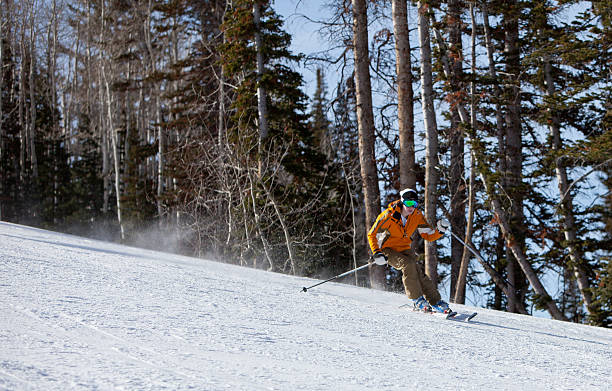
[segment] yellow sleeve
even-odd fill
[[[417,230],[420,236],[425,240],[430,241],[434,241],[442,237],[444,235],[430,225],[429,225],[422,213],[419,210],[419,215],[420,219],[419,223],[417,227]]]
[[[381,228],[387,227],[388,222],[392,216],[391,211],[386,210],[379,215],[370,230],[367,235],[369,244],[372,252],[372,254],[380,250],[379,244],[378,243],[377,234]]]

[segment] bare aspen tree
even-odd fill
[[[421,65],[421,101],[425,127],[426,147],[425,199],[425,217],[430,224],[435,224],[436,218],[437,190],[439,175],[436,167],[438,163],[438,152],[439,148],[436,117],[433,102],[433,86],[430,37],[429,7],[427,3],[420,1],[416,4],[418,8],[418,28],[420,43]],[[436,284],[438,280],[437,267],[438,263],[436,247],[435,243],[425,241],[425,272]]]
[[[359,154],[361,166],[361,173],[366,215],[366,231],[373,224],[380,211],[380,193],[378,185],[378,176],[375,153],[374,120],[373,116],[372,95],[369,65],[369,61],[367,17],[367,5],[365,0],[352,0],[353,14],[353,48],[355,68],[354,77],[355,81],[357,108],[357,119],[359,134]],[[380,286],[384,277],[382,268],[372,267],[370,276],[371,286]]]
[[[25,90],[25,78],[21,75],[24,75],[24,70],[25,48],[24,43],[25,39],[23,27],[19,31],[19,38],[16,37],[15,41],[18,42],[19,49],[18,47],[19,58],[20,58],[18,70],[15,74],[16,79],[19,80],[19,87],[16,93],[18,101],[18,119],[20,144],[19,159],[19,177],[21,182],[25,177],[25,165],[26,143],[25,112],[24,114],[25,106],[25,100],[23,95],[21,92]],[[25,12],[22,12],[21,25],[25,25]]]
[[[29,76],[30,110],[30,122],[28,135],[29,141],[29,154],[31,173],[33,179],[38,178],[38,165],[35,142],[36,136],[36,112],[35,85],[34,78],[36,59],[36,43],[34,31],[34,27],[36,22],[35,1],[32,1],[31,5],[30,24],[29,29],[30,33],[29,40],[29,60]]]
[[[25,94],[26,88],[26,71],[25,69],[27,56],[26,52],[25,43],[26,42],[25,33],[27,23],[25,6],[28,4],[21,3],[22,19],[20,33],[20,58],[21,58],[18,77],[19,81],[19,110],[18,108],[20,135],[20,182],[24,183],[26,179],[26,158],[28,147],[29,123],[27,118],[28,114],[28,109],[25,102],[26,100]]]
[[[399,154],[400,188],[403,189],[408,187],[415,188],[416,184],[415,150],[414,143],[414,112],[411,64],[411,49],[409,35],[407,8],[407,0],[392,0],[392,12],[395,43],[397,86],[398,112],[399,136]]]
[[[102,45],[105,39],[105,33],[104,35],[106,11],[104,0],[100,4],[101,8],[100,13],[98,42],[100,46],[98,48],[98,61],[97,65],[98,83],[98,129],[100,133],[102,148],[101,147],[102,161],[103,195],[103,203],[102,212],[106,215],[110,209],[110,177],[109,144],[108,134],[110,133],[105,124],[104,105],[105,100],[104,96],[103,65],[105,59]],[[90,21],[91,17],[90,9],[88,4],[88,29],[92,28]]]
[[[122,203],[121,197],[122,197],[121,187],[122,183],[121,172],[121,166],[119,150],[119,136],[117,130],[114,125],[113,108],[113,100],[110,91],[110,87],[109,76],[106,75],[105,64],[101,64],[101,71],[104,82],[105,94],[106,102],[108,131],[110,134],[114,166],[114,175],[117,216],[117,220],[120,230],[121,239],[125,241],[125,230],[123,218]]]
[[[469,127],[469,122],[463,122],[460,117],[458,106],[466,101],[466,88],[464,80],[463,63],[462,28],[463,23],[462,18],[463,5],[459,0],[449,0],[446,21],[449,40],[449,47],[446,56],[449,60],[450,73],[447,80],[450,91],[447,99],[450,103],[450,127],[448,137],[448,141],[450,145],[450,165],[448,175],[450,203],[450,222],[452,231],[460,237],[464,237],[466,224],[465,211],[466,201],[464,151],[465,147],[463,128]],[[455,291],[464,248],[457,240],[451,240],[451,276],[450,292]]]
[[[495,107],[496,131],[498,156],[497,171],[501,174],[500,181],[501,188],[506,188],[506,183],[507,163],[505,158],[506,154],[506,125],[504,119],[502,108],[502,91],[498,83],[493,83],[493,92]],[[483,20],[485,43],[487,51],[488,65],[488,73],[492,80],[498,80],[498,74],[496,68],[496,63],[494,57],[494,45],[492,41],[492,36],[487,5],[487,2],[482,2],[481,7],[483,15]],[[507,296],[509,304],[508,307],[513,309],[516,301],[516,292],[513,288]],[[503,247],[503,239],[498,236],[498,246]],[[511,279],[514,283],[514,272]],[[504,258],[507,258],[507,252]]]
[[[123,122],[125,129],[124,143],[121,149],[123,152],[123,158],[119,157],[119,166],[120,172],[127,170],[127,166],[131,159],[131,146],[132,120],[131,89],[130,85],[132,80],[132,63],[130,59],[132,50],[131,46],[127,47],[128,57],[125,71],[125,80],[128,86],[123,92]],[[125,186],[125,179],[123,174],[119,176],[120,183],[119,187]],[[133,37],[132,31],[128,35],[128,42],[132,42]],[[131,223],[124,218],[124,225]],[[120,140],[119,134],[117,132],[117,139]],[[122,160],[124,162],[122,168],[121,164]],[[126,216],[125,212],[122,216]],[[121,113],[117,116],[120,117]]]
[[[49,101],[52,108],[58,107],[57,90],[57,80],[56,76],[57,68],[58,25],[58,17],[59,11],[56,0],[53,0],[51,6],[51,20],[47,29],[47,40],[49,47],[47,50],[48,54],[47,65],[47,71],[49,76],[50,86],[50,94]],[[54,150],[53,163],[53,209],[58,211],[60,200],[58,195],[61,184],[58,174],[58,157]],[[56,110],[52,109],[51,119],[52,117],[52,139],[61,141],[62,135],[59,128],[59,119]],[[58,224],[58,216],[54,211],[53,216],[53,223]],[[66,148],[69,148],[70,142],[65,142]],[[53,144],[55,150],[57,144]],[[65,106],[63,112],[66,113]]]
[[[276,265],[273,260],[271,249],[268,241],[264,232],[264,228],[262,226],[262,216],[257,205],[256,195],[257,193],[256,186],[256,182],[251,172],[247,165],[247,172],[249,183],[249,197],[253,213],[255,228],[261,240],[266,260],[269,266],[268,269],[269,271],[273,271]]]
[[[476,75],[476,24],[474,10],[474,2],[470,2],[471,36],[471,65],[472,79],[470,83],[470,125],[473,132],[476,128],[476,122],[475,83],[474,79]],[[470,147],[470,171],[468,185],[468,214],[466,226],[464,243],[471,243],[473,230],[473,223],[475,208],[475,190],[476,160],[474,152]],[[461,255],[461,260],[454,292],[451,289],[452,300],[454,303],[465,304],[465,300],[467,277],[469,262],[471,255],[469,249],[464,246]]]
[[[105,115],[106,118],[102,117],[101,126],[103,133],[109,140],[111,145],[112,151],[114,178],[116,212],[117,220],[119,227],[121,240],[125,240],[126,236],[126,232],[123,217],[122,190],[121,160],[119,151],[120,145],[119,135],[115,123],[116,118],[113,113],[115,104],[114,96],[111,92],[111,83],[114,78],[114,71],[111,60],[103,57],[104,48],[108,48],[107,36],[105,34],[107,27],[105,19],[107,10],[103,1],[101,5],[100,48],[100,62],[99,64],[101,97],[100,106],[107,109],[103,115],[104,110],[100,110],[101,116]],[[110,172],[110,166],[107,171]]]
[[[218,105],[217,128],[217,144],[219,148],[224,148],[226,141],[226,124],[225,120],[226,112],[226,103],[225,78],[224,76],[225,68],[223,64],[218,67],[217,73],[218,85]],[[227,1],[222,9],[220,24],[224,23],[228,5]],[[226,42],[225,33],[219,29],[218,34],[220,34],[222,43]],[[221,8],[221,5],[217,3],[216,6]]]
[[[546,290],[526,256],[521,246],[512,232],[512,228],[509,222],[509,216],[502,208],[500,201],[495,195],[495,190],[489,185],[485,176],[481,173],[481,179],[484,184],[491,203],[492,209],[496,216],[499,226],[502,231],[507,246],[513,254],[532,287],[534,291],[539,297],[542,303],[551,315],[553,319],[562,320],[567,320],[561,312],[553,299]],[[522,312],[518,308],[516,312]]]
[[[49,37],[48,41],[50,41],[48,71],[50,76],[51,86],[51,97],[50,102],[52,107],[54,108],[58,106],[57,101],[57,79],[56,79],[58,35],[58,14],[60,11],[57,6],[57,0],[52,0],[52,17],[49,30]],[[59,131],[56,126],[59,122],[56,110],[52,110],[53,132],[55,136],[59,136]],[[78,38],[74,41],[78,41]]]
[[[76,26],[76,33],[72,51],[74,55],[72,63],[72,67],[69,71],[68,77],[65,81],[65,86],[62,93],[63,97],[62,102],[64,109],[61,111],[64,113],[63,120],[63,137],[68,141],[67,149],[70,154],[72,151],[72,141],[70,143],[72,118],[76,101],[76,97],[79,86],[78,82],[79,78],[79,62],[80,50],[82,42],[81,33],[81,23],[79,22]],[[85,101],[78,105],[78,107],[86,108],[90,103],[88,95],[84,95]],[[89,91],[90,78],[83,83],[87,85],[87,91]]]
[[[5,148],[4,141],[5,138],[4,133],[4,113],[3,109],[4,99],[4,76],[5,72],[4,67],[4,52],[5,32],[5,28],[8,28],[8,23],[5,18],[4,4],[0,3],[0,162],[4,161]],[[0,220],[2,220],[4,215],[4,208],[2,196],[4,195],[4,184],[5,176],[4,167],[0,167]]]
[[[94,123],[93,118],[93,97],[95,93],[92,90],[92,85],[94,81],[94,70],[93,72],[94,56],[91,50],[93,43],[93,33],[91,30],[91,6],[88,0],[85,1],[86,11],[86,30],[85,34],[86,60],[86,72],[87,76],[86,91],[87,102],[85,110],[88,118],[90,118],[92,123]]]
[[[553,151],[557,152],[555,155],[555,171],[558,184],[559,194],[562,200],[559,210],[562,217],[562,223],[564,236],[566,240],[570,258],[572,263],[572,269],[583,301],[586,307],[587,313],[591,314],[592,298],[589,288],[590,286],[586,271],[584,270],[582,253],[580,249],[576,244],[578,236],[575,218],[573,212],[573,199],[569,192],[569,181],[564,159],[561,153],[562,145],[560,122],[557,114],[550,108],[551,116],[549,127],[552,140]],[[546,87],[546,95],[552,99],[556,93],[552,71],[551,58],[544,58],[544,72]]]
[[[162,124],[161,105],[161,82],[156,80],[153,84],[154,106],[158,145],[157,162],[157,201],[156,199],[158,218],[158,224],[161,228],[163,224],[164,209],[162,201],[162,197],[164,189],[164,172],[166,148],[166,142]],[[145,42],[149,56],[149,68],[152,74],[157,73],[157,59],[153,49],[152,43],[151,32],[152,27],[151,23],[153,7],[153,1],[149,0],[147,10],[144,27],[144,34]]]
[[[256,50],[256,64],[257,86],[258,123],[257,123],[259,130],[259,139],[258,148],[260,156],[259,157],[259,176],[262,177],[264,168],[261,155],[264,150],[263,142],[268,137],[268,115],[266,89],[264,88],[262,79],[265,71],[264,62],[262,35],[261,32],[261,5],[260,0],[255,0],[253,3],[253,18],[255,29],[254,34]]]

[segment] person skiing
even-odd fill
[[[387,209],[378,216],[368,234],[368,240],[373,256],[374,263],[380,265],[389,264],[403,273],[402,280],[407,296],[414,301],[415,310],[431,311],[433,302],[433,308],[440,312],[449,313],[450,309],[447,303],[443,301],[435,284],[424,272],[422,267],[417,264],[416,254],[411,247],[411,236],[416,230],[426,241],[434,241],[440,238],[449,227],[449,222],[444,219],[437,221],[437,229],[432,228],[418,208],[419,204],[417,194],[415,190],[408,188],[400,191],[400,199],[390,203]]]

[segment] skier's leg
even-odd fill
[[[436,286],[433,282],[424,272],[422,268],[417,266],[420,275],[421,285],[423,289],[424,295],[428,302],[435,305],[441,300],[441,296]]]
[[[388,248],[383,248],[382,250],[388,257],[388,263],[395,268],[402,271],[402,280],[405,290],[405,292],[410,299],[416,299],[423,295],[424,293],[418,268],[415,259],[414,252],[410,251],[400,253]]]

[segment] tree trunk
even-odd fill
[[[416,187],[416,172],[414,138],[414,118],[412,77],[410,53],[411,53],[407,15],[407,1],[403,0],[393,0],[392,5],[393,25],[394,29],[396,62],[398,105],[399,139],[400,148],[399,155],[400,189]]]
[[[155,118],[158,142],[157,173],[157,197],[156,202],[158,217],[158,226],[161,228],[163,224],[163,217],[164,213],[162,199],[164,187],[165,147],[165,138],[162,126],[161,103],[160,97],[161,93],[160,81],[154,81],[152,90],[155,101]],[[146,23],[144,27],[145,41],[149,57],[151,73],[153,74],[157,73],[157,65],[155,53],[154,53],[151,40],[151,16],[153,9],[152,0],[149,0],[147,12]]]
[[[87,9],[86,24],[86,41],[85,45],[86,49],[86,71],[87,75],[86,90],[86,98],[85,111],[88,119],[93,126],[94,122],[92,117],[93,113],[92,106],[94,101],[91,87],[94,81],[93,78],[93,58],[91,50],[92,44],[91,17],[91,11],[89,1],[85,1],[85,5]]]
[[[426,162],[425,195],[425,216],[427,221],[431,224],[435,224],[436,219],[437,189],[439,177],[436,167],[438,160],[438,144],[437,125],[433,101],[433,86],[429,24],[429,13],[428,6],[421,1],[418,1],[418,29],[420,41],[421,67],[421,92],[422,108],[425,126],[426,140]],[[425,241],[425,272],[436,285],[438,281],[437,267],[438,263],[436,247],[435,243]]]
[[[36,107],[35,88],[34,75],[35,69],[36,49],[34,32],[35,16],[35,5],[32,1],[31,19],[30,22],[30,58],[29,81],[30,103],[29,149],[29,155],[32,179],[36,179],[38,176],[38,166],[35,142],[36,140]]]
[[[261,28],[261,5],[260,0],[255,0],[253,4],[253,14],[255,29],[256,62],[257,86],[258,120],[259,135],[258,150],[259,159],[258,163],[259,167],[259,176],[262,177],[264,169],[263,164],[263,141],[267,138],[269,130],[267,116],[268,118],[267,105],[267,94],[262,81],[265,70],[264,65],[264,61],[265,61],[263,52]]]
[[[100,47],[98,58],[98,98],[99,102],[98,117],[98,129],[100,133],[101,142],[103,190],[103,203],[102,212],[105,217],[110,210],[110,164],[109,160],[108,139],[109,132],[105,124],[104,105],[105,100],[104,98],[103,63],[104,60],[102,47]],[[106,16],[104,2],[101,2],[101,13],[99,22],[100,27],[99,42],[100,46],[104,41],[105,18]],[[88,21],[90,14],[88,7]]]
[[[474,11],[474,2],[470,2],[471,35],[471,66],[472,80],[470,84],[470,123],[473,133],[476,129],[475,84],[474,80],[476,73],[476,25]],[[475,186],[476,164],[474,151],[472,150],[470,154],[470,173],[468,185],[468,214],[465,233],[465,243],[470,243],[472,237],[474,212],[475,206]],[[454,303],[465,304],[467,277],[469,262],[471,255],[468,249],[464,247],[462,249],[461,260],[459,268],[455,290],[451,290]]]
[[[464,80],[461,23],[462,6],[458,0],[448,0],[447,20],[450,45],[447,56],[450,61],[450,76],[447,81],[451,90],[451,124],[449,138],[451,156],[450,160],[449,177],[450,205],[450,222],[452,231],[460,237],[464,237],[466,225],[465,208],[466,204],[464,151],[465,145],[461,121],[458,108],[465,100],[465,85]],[[457,241],[451,239],[451,286],[450,293],[455,292],[460,270],[464,247]],[[464,126],[469,124],[465,121]]]
[[[116,195],[117,219],[119,225],[121,238],[122,242],[126,238],[123,218],[122,201],[122,194],[121,187],[122,183],[121,172],[121,163],[119,151],[119,135],[114,125],[114,121],[112,113],[112,108],[113,104],[110,92],[110,83],[106,75],[105,67],[103,64],[101,71],[103,76],[106,95],[107,118],[108,124],[108,132],[110,132],[111,142],[113,154],[114,168],[115,190]]]
[[[60,158],[59,153],[59,146],[63,139],[66,151],[69,155],[70,141],[64,138],[59,129],[59,120],[55,108],[59,106],[57,99],[57,88],[56,71],[58,30],[57,25],[58,10],[56,0],[52,0],[52,9],[51,22],[48,29],[48,36],[47,40],[49,45],[47,69],[50,88],[50,96],[49,103],[51,108],[52,128],[51,130],[53,143],[52,147],[53,173],[53,223],[58,225],[59,219],[59,190],[61,185],[58,174],[59,171],[58,162]],[[66,116],[70,115],[64,104],[66,100],[62,100],[63,112]],[[78,33],[75,42],[78,42]]]
[[[507,186],[506,177],[508,171],[507,167],[506,150],[506,125],[503,116],[501,103],[503,99],[501,89],[496,82],[493,86],[495,106],[495,114],[497,130],[498,164],[498,171],[500,174],[500,184],[505,190]],[[496,65],[493,54],[494,50],[489,20],[488,10],[486,2],[482,2],[482,8],[484,24],[485,40],[487,51],[489,75],[493,80],[498,80]],[[506,251],[505,257],[508,265],[507,271],[509,283],[514,287],[516,282],[514,267],[514,263],[510,259],[508,251]],[[509,311],[513,311],[518,300],[516,296],[516,289],[512,289],[510,293],[507,297],[507,307]]]
[[[3,106],[4,102],[4,77],[5,73],[4,68],[4,53],[5,31],[5,24],[3,21],[0,25],[0,221],[4,220],[4,205],[5,189],[4,184],[6,180],[6,172],[4,164],[3,165],[5,152],[4,139],[4,128],[3,124],[4,116]],[[5,20],[4,6],[0,3],[0,22]]]
[[[266,194],[267,198],[272,205],[274,209],[275,213],[283,231],[284,236],[285,240],[285,244],[288,252],[288,261],[290,262],[291,274],[296,275],[297,270],[296,266],[296,262],[293,247],[293,241],[290,234],[289,229],[285,221],[285,218],[281,212],[275,199],[271,191],[267,188],[265,183],[262,181],[262,186]]]
[[[255,229],[261,240],[264,251],[265,256],[269,266],[267,270],[270,271],[275,271],[275,266],[274,262],[272,258],[270,246],[265,235],[265,231],[262,227],[261,217],[260,212],[258,208],[256,198],[258,193],[256,190],[255,182],[252,176],[250,170],[248,163],[246,168],[250,186],[249,191],[249,195],[253,213],[254,218],[253,220],[255,227]],[[256,261],[256,257],[254,257],[254,262]],[[255,267],[257,265],[252,265]]]
[[[553,319],[562,320],[567,320],[560,311],[552,298],[542,284],[537,275],[525,255],[520,244],[517,240],[508,221],[508,217],[501,207],[501,203],[495,195],[495,190],[490,187],[485,176],[481,173],[481,178],[490,201],[493,211],[496,216],[499,226],[503,234],[506,245],[512,252],[517,261],[527,278],[533,289],[549,312]]]
[[[26,161],[28,138],[28,131],[27,110],[25,102],[26,80],[26,73],[25,68],[26,64],[25,35],[25,28],[21,28],[20,51],[20,56],[21,60],[19,70],[19,74],[17,75],[19,82],[19,107],[18,111],[20,134],[20,157],[19,168],[20,166],[19,181],[22,190],[26,180]],[[26,13],[24,9],[22,19],[22,26],[27,26]]]
[[[516,245],[522,246],[525,240],[524,229],[523,199],[522,180],[522,133],[521,120],[520,73],[519,30],[519,21],[520,11],[517,1],[513,0],[504,9],[503,21],[504,33],[504,46],[505,72],[507,77],[504,98],[506,105],[506,129],[505,158],[507,166],[506,185],[506,191],[509,196],[511,204],[510,209],[510,224],[515,235]],[[521,297],[509,298],[509,311],[517,312],[515,306],[524,306],[523,298],[524,278],[514,263],[521,262],[513,255],[515,251],[508,251],[508,279],[515,287]]]
[[[121,188],[122,184],[121,171],[121,164],[119,152],[119,143],[117,131],[115,127],[113,113],[113,102],[109,78],[113,78],[114,74],[106,75],[106,59],[102,57],[103,48],[100,48],[100,87],[104,91],[101,91],[101,99],[100,104],[102,109],[106,104],[106,115],[107,127],[101,126],[102,133],[109,136],[113,155],[114,171],[114,180],[115,188],[117,221],[120,229],[120,236],[122,241],[125,240],[125,229],[123,220],[122,199],[122,193]],[[104,35],[106,26],[105,21],[106,16],[105,11],[104,2],[102,2],[101,21],[100,44],[104,45],[106,41]],[[101,125],[105,122],[102,120]],[[110,171],[110,167],[106,168]],[[102,115],[103,110],[100,110]]]
[[[353,14],[353,47],[355,67],[354,77],[356,90],[357,112],[357,117],[359,133],[359,152],[366,218],[366,232],[371,226],[380,212],[380,193],[378,185],[378,178],[375,154],[375,148],[374,126],[371,85],[369,67],[368,33],[367,24],[367,5],[365,0],[352,0]],[[369,272],[372,287],[380,287],[383,282],[384,277],[382,268],[372,267]]]
[[[549,127],[551,133],[553,150],[555,153],[555,170],[557,178],[560,197],[563,199],[559,209],[563,218],[563,229],[572,265],[572,269],[583,301],[586,307],[587,313],[591,314],[592,306],[592,297],[589,291],[590,286],[586,272],[584,269],[582,252],[576,244],[578,236],[576,226],[572,198],[569,194],[569,184],[568,177],[562,155],[562,144],[559,119],[556,113],[550,109],[552,118]],[[555,90],[550,59],[546,58],[544,65],[544,71],[546,86],[546,95],[552,98],[555,94]]]

